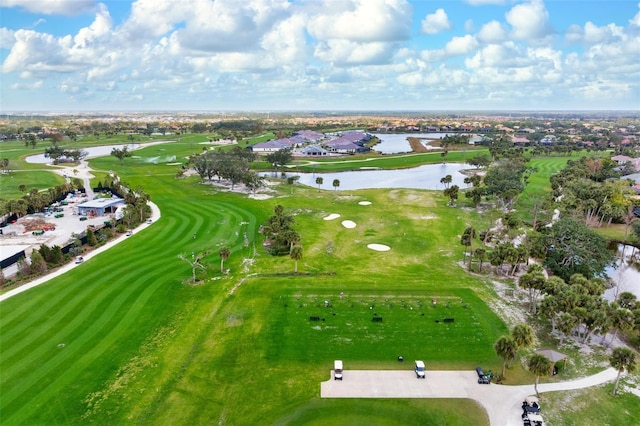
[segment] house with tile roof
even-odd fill
[[[251,147],[252,151],[256,153],[269,153],[278,151],[285,148],[294,148],[297,144],[296,142],[291,140],[287,138],[272,140],[256,144]]]

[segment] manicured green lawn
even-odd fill
[[[477,425],[488,424],[488,417],[481,406],[470,400],[452,400],[436,399],[416,400],[394,399],[351,399],[329,400],[316,399],[309,403],[297,408],[290,414],[274,423],[276,425],[288,425],[292,424],[309,426],[334,425],[375,426],[416,425]]]
[[[61,176],[46,170],[21,170],[14,171],[9,174],[0,175],[0,199],[8,200],[20,198],[34,188],[40,190],[56,186],[65,182],[65,179]],[[20,192],[20,185],[25,185],[25,192]],[[40,165],[44,169],[46,166]]]
[[[3,302],[0,316],[3,380],[0,407],[4,423],[65,424],[87,420],[111,424],[133,419],[140,422],[165,423],[180,417],[180,423],[202,423],[225,417],[232,424],[272,423],[317,398],[320,381],[327,379],[333,354],[339,353],[356,366],[392,366],[399,351],[419,355],[435,365],[469,369],[476,362],[498,362],[490,345],[506,328],[469,288],[482,289],[482,282],[468,278],[455,264],[462,254],[456,239],[468,217],[444,205],[444,200],[423,191],[402,190],[336,194],[309,188],[297,190],[296,196],[257,201],[241,195],[221,193],[193,178],[176,181],[167,166],[142,160],[161,153],[173,154],[178,145],[168,144],[140,151],[140,158],[126,158],[124,168],[111,156],[95,161],[95,168],[115,170],[132,185],[147,188],[164,215],[154,225],[52,282]],[[333,350],[309,331],[308,312],[284,308],[282,299],[337,296],[341,290],[348,295],[342,300],[367,309],[357,298],[388,298],[394,306],[378,306],[385,319],[367,341],[360,332],[373,324],[368,314],[362,318],[350,305],[338,305],[335,318],[358,323],[352,330],[342,321],[332,337],[347,336],[359,344],[334,341]],[[270,257],[262,250],[257,228],[279,203],[294,214],[305,250],[299,275],[294,276],[292,259]],[[181,284],[190,274],[190,267],[177,256],[210,249],[210,281],[195,287]],[[223,245],[231,247],[232,255],[225,264],[233,272],[221,277],[217,249]],[[339,221],[321,220],[333,211],[359,224],[355,229],[344,228]],[[391,245],[390,252],[375,252],[365,247],[372,242]],[[453,324],[434,323],[445,316],[457,319]],[[402,298],[414,305],[415,315],[403,305]],[[437,308],[430,306],[432,297],[441,299]],[[361,199],[371,200],[372,206],[357,205]],[[242,243],[245,231],[251,243],[247,248]],[[420,304],[426,316],[418,314]],[[248,392],[253,403],[247,405]]]
[[[570,156],[561,156],[537,157],[530,160],[526,166],[534,170],[529,179],[524,191],[518,198],[515,208],[521,218],[530,222],[533,220],[534,205],[538,204],[540,208],[545,199],[551,194],[550,177],[564,168],[569,160],[576,160],[583,156],[589,155],[598,156],[605,156],[609,153],[588,152],[585,149]]]
[[[492,346],[485,343],[495,337],[496,330],[505,330],[500,321],[472,291],[465,289],[446,290],[441,288],[433,288],[421,291],[401,292],[390,290],[382,294],[378,291],[347,290],[342,299],[335,292],[319,291],[283,292],[275,296],[270,306],[271,318],[267,325],[269,348],[267,356],[271,360],[286,361],[291,360],[330,365],[332,360],[337,358],[347,360],[350,369],[360,369],[374,366],[385,369],[410,368],[395,361],[400,354],[410,360],[423,359],[432,369],[435,364],[447,364],[449,368],[473,368],[477,365],[496,361]],[[451,323],[443,322],[445,318],[455,320]],[[372,322],[376,317],[383,322]]]
[[[310,160],[302,159],[295,161],[297,170],[308,172],[329,172],[359,170],[363,168],[375,168],[392,169],[416,167],[420,165],[427,164],[442,163],[443,161],[440,152],[429,153],[390,155],[368,154],[337,159],[335,158],[321,158]],[[479,155],[487,154],[488,150],[481,148],[472,148],[466,151],[453,151],[448,154],[446,158],[446,162],[464,162],[470,158]]]

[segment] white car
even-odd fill
[[[84,258],[82,256],[78,256],[75,260],[75,264],[80,264],[84,262]]]

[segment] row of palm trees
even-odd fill
[[[318,190],[320,190],[320,186],[324,183],[324,179],[322,177],[318,176],[318,178],[317,176],[315,182],[318,186]],[[334,190],[337,190],[339,188],[340,184],[340,180],[338,179],[334,179],[332,183],[332,185],[334,188]]]

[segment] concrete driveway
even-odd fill
[[[483,385],[477,383],[477,375],[475,371],[427,371],[426,379],[417,379],[414,371],[343,370],[343,381],[333,380],[333,372],[330,380],[321,383],[321,398],[469,398],[477,401],[486,409],[492,426],[521,426],[521,403],[526,396],[535,394],[534,385],[510,386],[493,384]],[[537,387],[541,392],[576,389],[597,385],[615,379],[617,372],[613,367],[595,375],[576,380],[557,383],[541,384]]]

